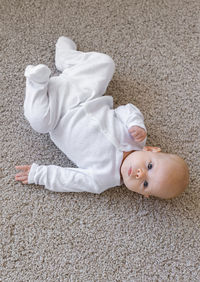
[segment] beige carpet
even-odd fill
[[[1,187],[0,191],[1,211],[1,270],[0,281],[132,281],[200,281],[200,129],[200,8],[200,0],[140,0],[18,0],[14,1],[0,0],[0,45],[1,55],[0,62],[1,150]],[[88,51],[96,50],[110,54],[116,63],[116,72],[107,92],[114,97],[115,106],[131,102],[136,105],[143,111],[148,131],[148,144],[161,146],[163,151],[176,152],[186,159],[190,167],[191,176],[189,189],[180,197],[169,201],[159,200],[154,198],[146,199],[129,191],[124,187],[114,188],[100,195],[71,193],[67,194],[52,193],[40,187],[23,185],[14,181],[15,165],[36,162],[42,164],[71,165],[70,161],[54,146],[47,135],[41,135],[31,130],[23,115],[23,105],[25,82],[23,74],[27,64],[46,63],[56,75],[54,63],[54,48],[57,38],[62,35],[68,36],[75,40],[81,50]]]

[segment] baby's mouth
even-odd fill
[[[132,167],[130,167],[128,171],[128,176],[130,176],[132,172]]]

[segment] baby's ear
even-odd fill
[[[161,152],[161,148],[158,147],[146,146],[143,148],[143,152],[144,151],[157,152],[155,153]]]

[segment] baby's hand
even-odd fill
[[[15,179],[16,181],[20,181],[24,184],[28,184],[28,177],[31,166],[29,165],[25,165],[21,166],[17,166],[15,167],[16,169],[22,171],[20,172],[15,175]]]
[[[146,131],[142,128],[138,126],[131,126],[133,127],[129,128],[128,132],[129,130],[129,132],[136,142],[142,142],[145,138],[147,136]]]

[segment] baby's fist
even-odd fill
[[[141,142],[145,139],[147,135],[145,130],[142,128],[138,126],[132,126],[128,131],[136,142]]]

